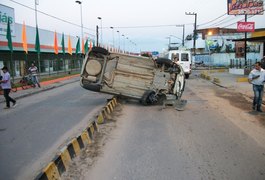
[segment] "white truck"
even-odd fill
[[[191,73],[192,65],[192,61],[191,52],[187,50],[169,50],[169,51],[165,53],[163,57],[166,58],[167,58],[173,61],[175,57],[179,60],[178,63],[180,64],[184,71],[186,79],[188,79]]]

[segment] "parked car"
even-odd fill
[[[121,96],[140,100],[141,103],[145,105],[160,104],[167,104],[171,101],[173,105],[184,103],[180,99],[184,90],[185,84],[185,80],[183,68],[179,65],[174,63],[169,59],[163,58],[159,58],[155,60],[150,57],[135,56],[117,53],[110,53],[105,49],[98,47],[93,47],[91,51],[87,53],[83,62],[81,73],[80,83],[82,87],[88,90]]]

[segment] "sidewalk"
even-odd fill
[[[250,98],[254,97],[253,96],[252,84],[251,86],[251,84],[245,81],[241,82],[237,82],[240,81],[245,80],[249,77],[246,75],[239,75],[231,74],[228,72],[212,72],[214,73],[209,73],[209,74],[212,79],[217,78],[220,80],[220,83],[217,84],[219,84],[223,87],[234,90],[234,91],[239,92],[245,95]]]
[[[24,90],[20,87],[21,88],[18,88],[17,92],[11,92],[10,95],[13,98],[17,100],[18,99],[29,96],[33,94],[35,94],[52,89],[58,87],[71,83],[79,81],[80,77],[79,79],[80,75],[78,74],[74,75],[64,77],[51,80],[45,81],[40,83],[41,87],[42,88],[35,87],[37,88],[29,88]],[[5,101],[4,97],[2,94],[0,97],[0,103],[4,103]]]
[[[224,72],[211,71],[207,72],[211,79],[210,81],[217,85],[234,91],[240,93],[244,96],[248,98],[252,101],[254,96],[252,84],[246,81],[248,77],[248,75],[240,75],[230,74],[230,73],[226,71]],[[215,77],[216,78],[221,82],[217,83],[213,82]],[[262,104],[265,105],[265,100],[263,97],[263,101]]]

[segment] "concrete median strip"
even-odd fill
[[[96,135],[96,132],[99,132],[98,122],[102,124],[106,121],[104,120],[109,119],[109,118],[114,109],[117,105],[117,100],[114,96],[107,104],[103,109],[103,110],[99,112],[96,119],[91,122],[88,126],[79,136],[72,139],[67,145],[63,147],[55,157],[42,171],[35,179],[38,180],[53,180],[60,179],[62,174],[68,169],[70,163],[74,158],[80,154],[81,150],[85,148],[87,145],[92,143],[95,135]]]

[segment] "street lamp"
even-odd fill
[[[37,5],[39,5],[39,1],[37,0],[35,0],[35,17],[36,25],[36,29],[38,27],[37,16]],[[38,52],[38,60],[39,72],[41,72],[40,60],[40,56]]]
[[[168,47],[168,51],[170,49],[171,39],[170,35],[169,37],[166,37],[166,39],[169,39]]]
[[[82,13],[82,2],[78,0],[74,1],[80,5],[81,21],[81,43],[83,40],[83,26]]]
[[[101,43],[103,46],[103,39],[102,26],[102,18],[100,17],[96,17],[100,20],[101,26]]]
[[[126,38],[129,42],[129,38],[127,37]],[[129,48],[127,48],[128,50],[129,52]]]
[[[110,27],[112,30],[113,42],[113,48],[115,48],[115,43],[114,38],[115,40],[114,35],[114,27]]]
[[[35,0],[35,16],[36,28],[38,24],[37,21],[37,5],[39,5],[39,1],[37,0]]]
[[[120,53],[120,31],[117,31],[118,35],[119,42],[119,46],[118,47]]]
[[[123,40],[123,53],[125,53],[125,36],[126,35],[122,34]]]
[[[196,53],[196,33],[197,19],[197,13],[192,13],[188,12],[190,13],[185,12],[186,15],[194,15],[195,16],[194,31],[193,39],[193,43],[194,57]]]

